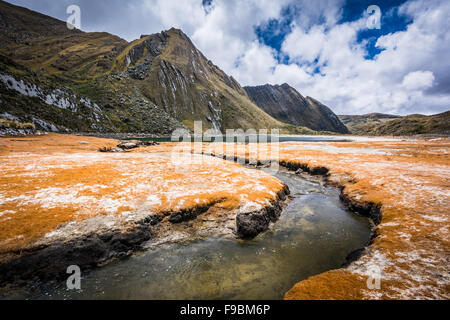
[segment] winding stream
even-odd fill
[[[279,221],[268,231],[250,241],[238,240],[228,236],[218,236],[160,245],[124,260],[115,262],[91,272],[82,278],[82,291],[67,291],[64,284],[59,288],[28,298],[41,299],[282,299],[285,293],[296,283],[313,275],[340,267],[349,253],[366,245],[370,237],[369,220],[345,210],[339,200],[339,190],[322,186],[317,183],[306,180],[292,173],[283,171],[275,175],[288,185],[294,198],[284,210]]]

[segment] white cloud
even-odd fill
[[[324,44],[326,41],[326,35],[324,31],[324,26],[317,25],[312,27],[309,32],[305,32],[302,28],[297,27],[293,24],[293,31],[287,38],[283,44],[282,50],[288,54],[293,58],[297,58],[301,62],[308,62],[313,63],[316,58],[319,58],[323,50]]]
[[[338,113],[358,114],[372,112],[381,112],[403,114],[419,112],[429,114],[446,110],[450,104],[450,91],[431,96],[427,92],[443,81],[450,66],[450,43],[447,39],[449,5],[444,1],[433,1],[433,5],[424,0],[418,0],[402,6],[400,11],[412,17],[415,21],[404,31],[386,35],[378,39],[377,46],[385,50],[373,60],[366,60],[365,43],[357,43],[357,33],[367,27],[365,18],[350,23],[336,24],[341,14],[341,3],[325,1],[319,2],[304,2],[297,18],[292,25],[292,31],[286,38],[282,46],[282,54],[290,56],[290,65],[280,64],[275,58],[277,53],[271,48],[258,42],[253,31],[254,26],[263,23],[270,18],[279,18],[283,5],[267,8],[259,2],[226,2],[216,1],[215,8],[201,25],[197,25],[192,37],[194,41],[205,54],[209,58],[244,85],[256,85],[268,83],[279,84],[286,82],[298,89],[302,94],[315,97],[331,107]],[[316,67],[320,67],[320,73],[315,73]],[[322,24],[313,24],[319,20]]]
[[[450,27],[450,4],[445,1],[428,1],[420,0],[405,4],[400,11],[412,17],[415,21],[404,31],[389,34],[379,38],[377,46],[385,50],[373,60],[366,60],[365,44],[357,42],[357,33],[367,26],[364,18],[358,21],[325,27],[320,25],[307,29],[296,25],[283,44],[282,50],[291,57],[291,62],[300,64],[303,70],[310,73],[315,67],[320,66],[321,74],[312,74],[309,78],[294,70],[299,68],[295,63],[285,67],[286,73],[266,75],[270,79],[276,79],[280,82],[288,82],[297,88],[302,94],[312,96],[329,105],[338,113],[357,114],[371,112],[380,112],[404,114],[419,112],[429,114],[448,110],[450,105],[450,86],[445,87],[450,83],[448,72],[450,68],[450,39],[447,31]],[[438,88],[440,84],[440,92],[431,95],[429,91]],[[298,73],[299,77],[292,76],[292,73]],[[313,63],[316,58],[319,63]]]
[[[435,78],[432,72],[428,71],[417,71],[407,74],[404,78],[402,84],[402,86],[408,90],[415,90],[426,89],[431,88],[435,79]]]
[[[240,71],[245,69],[258,70],[254,67],[247,65],[248,57],[253,56],[255,59],[255,63],[273,59],[273,53],[271,58],[266,55],[271,49],[263,45],[255,44],[257,37],[254,31],[254,27],[271,18],[278,18],[281,10],[289,1],[285,0],[280,1],[262,0],[241,1],[237,0],[214,0],[215,5],[213,9],[206,17],[204,24],[197,24],[195,30],[191,36],[193,41],[206,56],[222,68],[225,72],[230,73],[238,78],[245,75],[246,71]],[[242,69],[236,68],[236,64],[239,64]],[[245,82],[243,77],[240,81]]]

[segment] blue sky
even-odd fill
[[[358,32],[357,43],[364,43],[367,51],[366,59],[372,59],[383,50],[376,47],[377,40],[381,36],[401,31],[405,31],[412,20],[407,16],[399,14],[399,7],[408,0],[389,0],[376,2],[372,0],[348,0],[343,3],[341,16],[339,24],[355,21],[363,17],[368,7],[376,3],[382,13],[380,22],[383,27],[379,29],[366,29]],[[280,63],[288,63],[290,57],[280,54],[281,48],[286,37],[292,30],[291,25],[295,20],[295,18],[302,9],[294,2],[283,8],[278,19],[271,19],[261,24],[255,26],[254,30],[260,42],[276,50],[278,54],[276,57]],[[210,5],[213,0],[207,0],[206,5]],[[323,23],[320,20],[315,23]]]
[[[78,4],[82,11],[82,29],[86,31],[106,31],[131,41],[143,34],[155,33],[173,26],[182,29],[205,55],[226,72],[232,75],[243,85],[274,84],[289,83],[305,96],[311,96],[323,102],[340,114],[358,114],[372,112],[403,114],[419,113],[431,114],[450,110],[450,37],[447,32],[450,28],[450,2],[445,0],[277,0],[107,0],[59,0],[10,0],[10,2],[65,20],[67,5]],[[381,11],[381,29],[368,29],[367,20],[371,18],[366,11],[370,5],[377,5]]]

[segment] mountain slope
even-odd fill
[[[183,121],[187,126],[192,127],[193,120],[202,120],[206,122],[206,126],[214,129],[251,128],[275,128],[283,126],[253,104],[237,81],[227,75],[204,56],[181,30],[171,29],[168,31],[149,36],[145,36],[131,44],[116,60],[115,71],[119,72],[127,70],[130,77],[136,79],[136,85],[144,95],[163,108],[165,112]]]
[[[432,134],[441,135],[439,134],[450,135],[450,111],[448,111],[443,113],[431,116],[417,115],[411,115],[388,121],[366,129],[367,135],[387,135],[404,136],[425,134],[434,135]]]
[[[432,116],[416,115],[412,115],[404,117],[376,113],[365,115],[349,116],[345,115],[339,116],[344,123],[348,126],[353,134],[362,135],[371,135],[375,136],[384,135],[394,135],[398,136],[402,135],[435,134],[450,134],[450,111]]]
[[[360,115],[339,115],[340,120],[347,126],[351,133],[356,134],[360,134],[365,135],[370,129],[390,120],[401,118],[400,116],[386,114],[376,113],[370,113],[372,114]]]
[[[196,120],[202,121],[204,130],[210,128],[220,130],[241,128],[245,129],[278,128],[285,132],[310,133],[310,131],[276,121],[252,102],[243,88],[233,78],[228,76],[204,56],[181,30],[173,29],[156,34],[144,36],[130,43],[107,33],[87,33],[75,30],[68,30],[65,23],[44,15],[0,1],[0,39],[4,45],[0,49],[0,116],[19,119],[24,122],[32,122],[40,129],[58,131],[143,132],[159,134],[167,134],[180,127],[192,128]]]
[[[317,131],[328,131],[340,133],[348,133],[347,129],[330,109],[316,100],[309,97],[305,98],[293,88],[287,84],[273,86],[268,84],[263,86],[249,87],[244,88],[252,100],[261,108],[277,120],[299,126],[304,126]]]

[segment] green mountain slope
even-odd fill
[[[138,132],[160,134],[167,134],[180,127],[193,128],[194,121],[202,120],[204,130],[211,128],[220,130],[241,128],[245,129],[278,128],[284,132],[314,133],[310,130],[278,122],[253,103],[239,83],[219,69],[198,50],[181,30],[174,29],[143,37],[130,43],[107,33],[88,33],[66,29],[66,23],[41,14],[0,1],[0,40],[4,44],[0,49],[0,116],[17,118],[24,122],[34,123],[38,129],[61,131]]]
[[[357,116],[339,116],[343,123],[347,125],[353,134],[378,136],[385,135],[406,136],[424,134],[450,134],[450,111],[432,116],[416,115],[412,115],[404,117],[381,114],[372,114]]]
[[[360,115],[338,115],[339,119],[344,123],[351,133],[356,134],[366,134],[371,129],[369,128],[375,127],[387,121],[399,118],[402,118],[399,116],[377,113],[370,113],[372,114]]]

